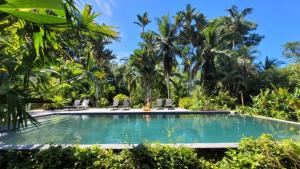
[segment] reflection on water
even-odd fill
[[[154,115],[148,114],[146,115],[87,115],[73,116],[68,120],[61,122],[45,125],[31,131],[19,133],[10,133],[9,136],[0,138],[1,141],[7,144],[42,144],[46,143],[69,144],[79,143],[84,144],[127,143],[157,142],[166,143],[182,143],[207,142],[211,143],[218,142],[237,142],[243,137],[258,137],[264,133],[270,133],[277,139],[291,138],[295,140],[300,141],[299,131],[300,127],[295,125],[279,122],[245,116],[213,115]],[[55,118],[57,116],[50,116],[49,121]]]

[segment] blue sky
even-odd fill
[[[286,61],[281,55],[283,48],[283,44],[289,41],[300,41],[300,0],[218,0],[139,0],[80,0],[80,5],[86,4],[92,4],[94,12],[101,13],[103,15],[97,18],[97,23],[105,23],[109,25],[116,26],[118,31],[121,33],[121,38],[120,42],[115,42],[109,46],[117,54],[119,59],[121,58],[128,57],[137,46],[140,40],[139,35],[141,29],[132,22],[136,20],[136,15],[147,11],[152,22],[148,27],[148,29],[157,30],[156,18],[169,13],[172,17],[177,11],[185,9],[186,4],[189,3],[199,11],[205,14],[208,19],[212,19],[221,16],[227,15],[226,10],[234,4],[238,6],[240,10],[249,7],[254,8],[253,13],[248,16],[249,20],[256,22],[259,26],[256,32],[266,37],[257,48],[260,51],[258,61],[264,60],[265,56],[278,59],[284,61]]]

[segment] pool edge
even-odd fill
[[[131,149],[138,148],[144,145],[145,144],[78,144],[80,145],[72,144],[44,144],[24,145],[14,145],[0,144],[0,150],[42,150],[47,149],[52,146],[56,147],[58,146],[62,146],[63,148],[70,147],[74,147],[87,148],[95,146],[98,146],[104,149],[118,150],[127,149]],[[159,145],[165,145],[173,147],[184,147],[194,149],[221,149],[238,148],[238,143],[184,143],[164,144],[163,143]],[[146,144],[152,146],[158,145],[156,144]]]
[[[273,121],[282,122],[286,123],[300,126],[300,122],[289,121],[280,119],[278,119],[270,117],[263,116],[257,115],[243,114],[239,114],[239,115],[251,117],[262,119],[269,120]]]

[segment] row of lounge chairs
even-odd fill
[[[164,103],[164,99],[157,99],[155,103],[154,108],[158,109],[158,110],[166,108],[170,109],[174,109],[173,101],[170,99],[165,99],[165,105]],[[124,108],[122,109],[126,110],[130,109],[130,101],[128,99],[124,99],[123,104],[124,105],[120,105],[120,101],[116,99],[113,101],[113,105],[111,106],[112,110],[116,110],[120,108]]]
[[[89,106],[88,107],[90,100],[86,99],[82,100],[84,101],[79,100],[75,100],[73,104],[73,106],[65,106],[64,108],[67,110],[86,110]],[[170,99],[165,99],[165,103],[164,104],[164,99],[157,99],[155,103],[154,108],[158,109],[158,110],[166,108],[170,109],[174,109],[173,101]],[[125,110],[129,110],[130,108],[130,103],[129,99],[124,99],[123,101],[123,105],[120,105],[120,101],[116,99],[113,101],[113,105],[111,106],[112,110],[116,110],[120,108],[124,109]]]
[[[79,100],[75,100],[73,104],[73,106],[65,106],[64,108],[68,110],[75,110],[73,109],[78,110],[86,110],[89,106],[88,107],[90,100],[86,99],[82,100],[84,101]]]
[[[120,106],[120,101],[117,99],[116,98],[113,102],[113,105],[111,106],[112,110],[117,110],[119,108],[123,108],[125,110],[129,110],[130,108],[130,103],[129,99],[125,99],[123,100],[123,104],[124,105]]]
[[[174,109],[173,101],[170,99],[165,99],[165,105],[164,103],[164,99],[157,99],[156,101],[156,105],[154,107],[158,109],[162,109],[166,108],[170,109]]]

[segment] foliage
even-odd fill
[[[39,0],[3,0],[0,5],[0,78],[0,117],[6,119],[1,121],[10,128],[16,128],[24,126],[28,119],[33,123],[37,123],[26,111],[25,107],[29,104],[34,108],[51,108],[61,107],[78,98],[89,98],[95,107],[100,107],[108,105],[117,93],[127,94],[135,107],[142,106],[146,98],[171,98],[176,105],[181,97],[180,106],[195,110],[231,109],[241,103],[237,100],[242,92],[245,104],[250,105],[252,100],[250,96],[258,95],[260,91],[268,88],[279,87],[289,88],[291,91],[300,86],[299,69],[299,63],[285,65],[278,68],[279,62],[266,57],[265,63],[258,65],[254,63],[258,56],[257,47],[264,37],[256,33],[257,24],[247,19],[252,12],[251,8],[239,9],[234,5],[227,10],[228,14],[214,19],[209,19],[189,3],[184,9],[177,12],[175,16],[165,15],[157,19],[157,29],[146,30],[146,26],[153,24],[147,12],[138,15],[135,24],[142,28],[140,35],[141,41],[136,49],[122,62],[113,62],[116,56],[112,50],[105,48],[114,40],[119,40],[119,33],[115,31],[114,27],[96,23],[97,17],[101,15],[92,11],[92,6],[84,5],[81,12],[74,0],[44,0],[42,4]],[[286,57],[298,60],[299,41],[286,43],[283,53]],[[292,119],[298,115],[280,115],[279,118]],[[278,111],[277,114],[286,114]],[[202,91],[196,92],[200,87]],[[272,116],[276,113],[274,108]],[[284,108],[284,112],[289,109]]]
[[[300,41],[295,41],[297,42],[289,42],[284,45],[284,49],[285,48],[283,52],[283,55],[288,58],[294,59],[295,61],[300,62]]]
[[[98,14],[92,13],[92,8],[87,4],[81,13],[73,0],[42,0],[22,0],[7,0],[1,1],[0,8],[0,22],[1,26],[0,37],[0,95],[1,125],[4,122],[8,129],[17,129],[26,125],[27,121],[37,124],[36,120],[32,118],[25,108],[27,104],[37,104],[48,103],[54,101],[53,107],[60,107],[70,102],[73,98],[78,99],[82,94],[86,97],[94,97],[98,96],[99,86],[102,86],[97,82],[103,77],[100,69],[93,54],[99,55],[103,53],[107,55],[113,55],[104,49],[104,45],[108,43],[108,40],[118,38],[118,34],[112,27],[95,23],[94,21]],[[86,42],[82,44],[82,39]]]
[[[129,99],[129,97],[125,95],[120,93],[121,94],[117,94],[116,97],[115,95],[113,99],[115,100],[119,100],[119,102],[121,102],[125,100],[125,99]]]
[[[5,0],[6,3],[0,5],[0,11],[4,12],[13,16],[24,19],[24,20],[39,24],[66,24],[67,22],[65,14],[64,4],[62,0],[44,0],[42,4],[38,1],[26,0]],[[31,12],[33,11],[33,8],[35,12]]]
[[[281,68],[274,68],[266,70],[260,73],[260,88],[270,88],[274,87],[278,88],[280,87],[285,88],[289,88],[290,90],[294,90],[297,86],[299,89],[300,85],[300,80],[299,76],[300,72],[300,64],[291,64]]]
[[[105,98],[100,98],[99,103],[100,107],[105,107],[109,105],[109,101]]]
[[[194,105],[195,100],[192,98],[188,97],[184,97],[179,99],[179,103],[178,104],[180,108],[189,109]]]
[[[196,110],[214,110],[227,109],[231,109],[235,107],[237,98],[232,97],[228,91],[220,91],[214,95],[209,95],[205,93],[203,88],[199,87],[197,87],[192,93],[192,99],[188,100],[187,99],[187,103],[189,101],[189,109]]]
[[[251,106],[246,108],[247,113],[260,115],[278,118],[281,119],[295,121],[300,121],[300,102],[299,98],[300,96],[300,92],[299,88],[296,88],[293,93],[289,92],[287,89],[283,88],[279,88],[277,89],[272,90],[266,89],[265,91],[261,90],[260,94],[256,96],[252,97],[253,103]]]
[[[269,135],[264,135],[259,139],[255,140],[251,138],[246,138],[241,141],[239,145],[238,149],[226,152],[226,156],[221,161],[216,164],[217,168],[264,168],[269,169],[274,168],[293,168],[295,169],[300,167],[300,150],[298,146],[291,142],[287,142],[283,144],[279,144],[272,140]]]
[[[136,165],[141,167],[142,168],[192,168],[196,168],[200,167],[198,162],[197,155],[192,149],[181,147],[175,148],[177,147],[173,147],[162,145],[157,145],[151,146],[149,145],[144,147],[142,146],[137,149],[132,150],[132,159],[136,164]]]
[[[87,168],[174,168],[223,168],[292,168],[300,168],[300,147],[289,140],[281,143],[275,142],[268,134],[257,139],[246,138],[241,141],[237,149],[226,150],[225,154],[221,151],[209,151],[205,150],[197,151],[193,149],[182,147],[175,147],[157,144],[153,145],[143,145],[131,150],[125,149],[120,152],[116,151],[102,149],[98,146],[93,146],[88,148],[70,147],[52,146],[44,150],[22,151],[16,150],[0,151],[0,168]]]

